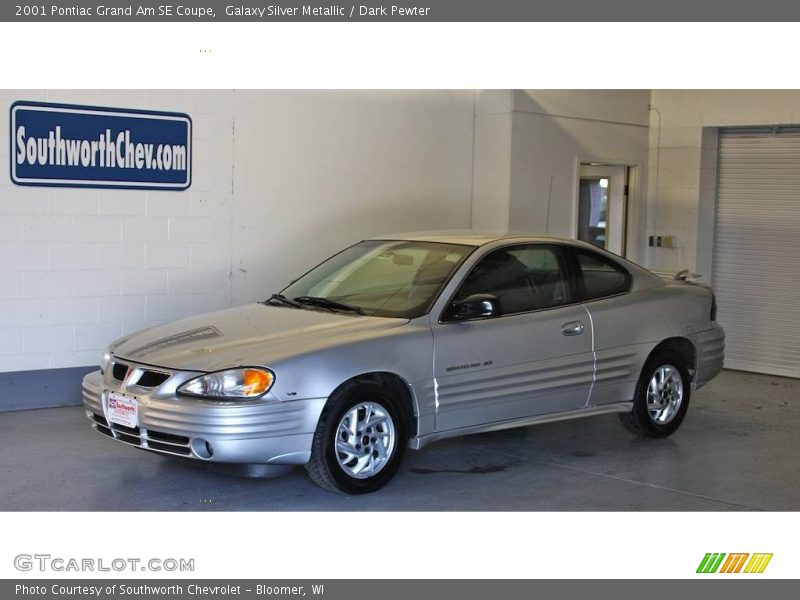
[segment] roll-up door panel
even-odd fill
[[[721,130],[719,141],[716,223],[712,282],[717,296],[718,320],[726,330],[726,368],[738,369],[800,378],[800,132],[796,130],[761,132],[737,130]]]

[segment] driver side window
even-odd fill
[[[571,291],[561,247],[538,244],[527,244],[502,248],[493,251],[483,258],[466,277],[455,297],[456,302],[461,301],[474,294],[490,294],[496,296],[499,300],[501,315],[513,314],[559,306],[571,302]]]

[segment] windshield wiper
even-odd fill
[[[266,304],[281,305],[290,306],[294,308],[303,308],[303,306],[298,302],[287,297],[282,294],[277,293],[272,295],[266,300],[262,302]]]
[[[293,298],[295,302],[303,305],[316,306],[323,308],[327,308],[336,311],[343,311],[352,312],[360,315],[364,314],[363,310],[357,306],[321,297],[311,296],[300,296]]]

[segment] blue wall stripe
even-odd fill
[[[55,407],[81,405],[81,382],[84,375],[98,368],[96,366],[9,372],[0,373],[0,412]]]

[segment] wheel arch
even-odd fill
[[[363,382],[378,384],[395,393],[400,400],[400,404],[403,409],[403,415],[408,433],[412,437],[417,434],[417,417],[419,413],[416,397],[410,384],[402,377],[395,373],[387,371],[374,371],[359,374],[351,377],[338,385],[330,394],[329,398],[351,387]]]
[[[675,336],[665,339],[655,346],[648,356],[645,365],[655,353],[662,351],[672,351],[678,354],[683,360],[686,367],[689,372],[691,381],[693,381],[696,373],[697,363],[697,353],[696,348],[692,341],[684,337]]]

